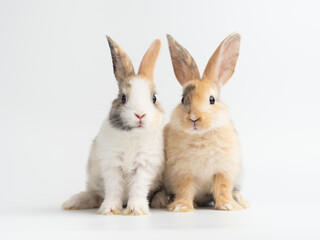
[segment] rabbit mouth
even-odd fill
[[[136,126],[136,128],[144,128],[144,125],[142,121],[140,119]]]
[[[192,130],[197,130],[195,131],[199,130],[199,126],[194,122],[193,121]]]

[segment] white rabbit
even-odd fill
[[[153,80],[153,71],[161,46],[160,40],[155,40],[143,57],[137,74],[135,74],[131,60],[123,50],[111,38],[107,37],[112,56],[114,72],[119,88],[119,95],[113,102],[109,115],[104,121],[101,128],[92,145],[87,167],[88,178],[86,191],[73,196],[62,205],[63,209],[76,209],[99,208],[98,213],[108,215],[121,214],[123,206],[127,205],[124,214],[129,215],[149,214],[148,199],[154,192],[160,188],[164,168],[163,131],[164,118],[162,109],[155,95],[155,86]],[[158,191],[156,199],[158,203],[165,204],[166,198],[164,192]]]

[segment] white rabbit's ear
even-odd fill
[[[161,41],[158,39],[151,44],[151,45],[143,57],[142,61],[141,61],[139,69],[138,74],[139,75],[146,78],[147,79],[153,80],[153,74],[155,65],[161,46]]]
[[[197,65],[192,57],[187,50],[180,45],[174,38],[169,35],[167,35],[170,53],[174,70],[175,76],[182,86],[186,83],[191,80],[199,80],[200,76],[199,71]]]
[[[121,83],[128,80],[130,78],[135,75],[134,69],[131,60],[121,47],[108,36],[107,37],[112,57],[114,74],[118,82]]]
[[[224,85],[231,77],[233,74],[237,61],[239,55],[240,41],[241,38],[239,33],[233,33],[223,40],[222,42],[216,50],[209,60],[207,65],[204,71],[202,79],[205,79],[213,81],[220,87]]]

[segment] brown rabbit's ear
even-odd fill
[[[134,69],[131,60],[121,47],[108,36],[107,37],[112,57],[114,74],[118,82],[120,83],[127,80],[133,76],[135,75]]]
[[[241,37],[240,37],[239,33],[233,33],[223,40],[222,42],[216,50],[209,60],[204,72],[202,79],[205,79],[213,81],[218,84],[219,87],[224,85],[231,77],[233,74],[239,54],[240,42]]]
[[[195,80],[200,79],[200,76],[199,71],[197,65],[192,57],[187,50],[180,45],[174,38],[169,35],[167,35],[170,53],[174,70],[175,76],[182,86],[186,83],[191,80]]]
[[[142,76],[148,79],[153,80],[153,74],[155,65],[161,46],[161,41],[158,39],[151,44],[151,45],[143,57],[142,61],[141,61],[138,73],[138,75]]]

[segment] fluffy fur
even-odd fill
[[[197,66],[190,54],[170,36],[168,36],[169,48],[176,77],[183,87],[183,96],[182,103],[177,106],[164,130],[166,164],[164,182],[166,191],[174,196],[173,202],[167,207],[171,211],[181,212],[194,210],[195,203],[202,206],[214,200],[216,209],[223,210],[239,210],[247,207],[247,203],[239,193],[239,183],[241,172],[241,161],[239,143],[237,135],[229,116],[228,108],[220,99],[220,89],[231,77],[235,67],[239,52],[240,38],[239,34],[232,34],[223,41],[210,59],[201,79]]]
[[[112,56],[114,71],[119,87],[118,97],[114,100],[109,115],[104,121],[100,130],[92,145],[87,167],[88,178],[86,191],[73,196],[63,204],[63,209],[72,209],[99,208],[98,213],[107,215],[120,214],[123,206],[127,206],[123,214],[132,215],[149,214],[148,197],[160,188],[164,168],[163,143],[163,113],[160,105],[155,99],[155,87],[153,81],[153,70],[160,48],[160,41],[156,40],[150,47],[141,62],[138,75],[135,75],[131,61],[126,54],[112,39],[108,37],[109,44]],[[163,205],[166,200],[160,190],[156,195],[155,202],[151,206],[158,207]]]

